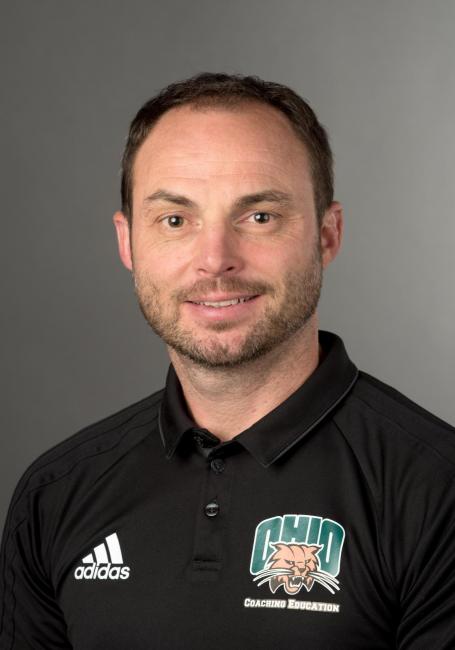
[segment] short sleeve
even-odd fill
[[[452,479],[447,485],[447,478],[435,475],[432,479],[432,487],[431,491],[423,485],[416,489],[408,504],[410,511],[406,519],[409,525],[399,533],[401,527],[398,522],[395,541],[395,549],[401,547],[407,550],[406,556],[402,556],[404,562],[399,583],[401,613],[397,633],[397,650],[453,650],[455,646],[455,486]]]
[[[67,638],[65,621],[57,602],[51,582],[47,577],[43,565],[42,535],[40,528],[41,514],[32,494],[24,494],[24,478],[17,487],[11,503],[2,537],[0,561],[0,616],[0,650],[66,650],[72,647]]]

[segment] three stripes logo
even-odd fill
[[[104,542],[96,546],[91,553],[82,558],[82,564],[75,569],[74,573],[74,577],[78,580],[84,579],[89,580],[95,579],[104,580],[124,580],[129,578],[130,572],[130,566],[124,566],[123,558],[118,537],[116,533],[114,533],[105,538]]]

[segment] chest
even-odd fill
[[[345,464],[320,466],[297,459],[268,471],[234,457],[214,465],[204,460],[182,465],[162,476],[136,481],[129,471],[124,478],[96,486],[104,495],[88,495],[83,507],[79,504],[60,559],[58,595],[74,648],[173,648],[204,647],[231,648],[233,643],[246,648],[333,648],[354,650],[368,648],[380,650],[392,647],[393,598],[378,544],[374,510],[360,477]]]

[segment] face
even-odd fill
[[[131,232],[124,216],[119,212],[114,217],[122,262],[133,271],[136,291],[143,314],[156,333],[164,340],[174,353],[205,367],[232,367],[257,359],[302,333],[315,314],[321,288],[322,270],[336,254],[341,236],[341,208],[335,203],[325,216],[322,228],[318,228],[309,165],[305,149],[284,116],[274,109],[260,104],[246,104],[236,110],[214,109],[197,110],[188,106],[170,110],[161,118],[139,150],[134,164],[133,205],[133,224]]]

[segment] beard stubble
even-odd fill
[[[142,314],[155,333],[171,348],[198,365],[209,369],[222,368],[232,368],[256,360],[272,350],[303,328],[316,311],[322,287],[322,254],[319,240],[314,247],[310,262],[303,271],[288,271],[282,284],[281,291],[269,284],[226,277],[215,280],[200,280],[189,288],[172,291],[165,300],[159,285],[151,281],[147,273],[133,272],[136,293]],[[216,334],[237,326],[228,320],[210,324],[210,328],[205,328],[203,336],[198,335],[197,330],[184,328],[180,322],[179,306],[182,302],[215,291],[256,295],[268,295],[275,299],[272,304],[267,305],[258,319],[248,327],[246,333],[239,334],[234,345],[221,342]]]

